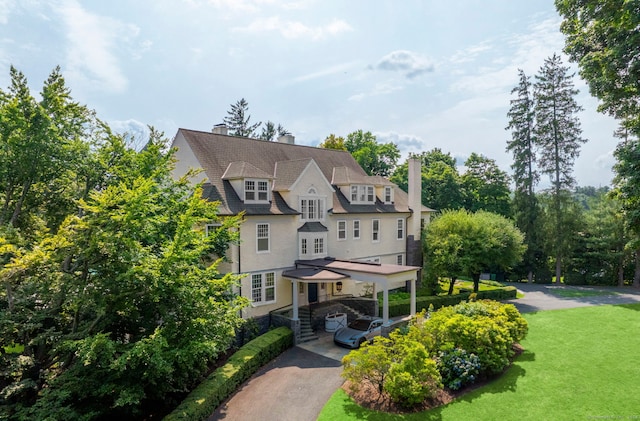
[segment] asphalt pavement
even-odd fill
[[[319,332],[319,340],[296,346],[286,351],[264,367],[242,385],[239,390],[213,413],[209,421],[221,420],[230,421],[315,421],[327,400],[343,384],[341,358],[349,351],[334,345],[331,334]],[[504,301],[514,304],[522,313],[599,305],[640,303],[640,290],[632,288],[561,286],[518,283],[513,285],[525,294],[524,298]],[[558,287],[575,293],[568,297],[553,292]],[[591,294],[595,290],[597,295]]]

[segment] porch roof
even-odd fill
[[[421,268],[417,266],[410,266],[364,262],[337,259],[333,258],[320,258],[311,260],[296,260],[296,266],[308,266],[316,268],[322,268],[334,271],[344,271],[364,273],[374,275],[388,276],[406,273],[414,273]]]
[[[319,282],[324,282],[328,283],[337,282],[348,278],[350,276],[330,270],[324,269],[317,267],[310,268],[302,268],[283,271],[283,276],[292,279],[302,282],[312,283]]]

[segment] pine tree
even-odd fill
[[[567,205],[567,198],[570,198],[570,189],[574,186],[573,167],[575,160],[579,155],[580,145],[587,141],[580,136],[582,132],[577,114],[583,108],[577,104],[575,97],[579,91],[573,87],[573,74],[569,74],[569,67],[563,65],[560,57],[555,54],[546,60],[538,73],[534,84],[535,124],[533,132],[538,152],[538,164],[542,173],[549,175],[552,186],[550,192],[552,197],[551,216],[554,223],[551,240],[556,260],[556,283],[561,281],[562,261],[567,252],[568,238],[571,234],[562,222],[563,210]]]
[[[509,123],[506,129],[511,131],[511,140],[507,141],[506,150],[513,154],[513,178],[515,186],[515,192],[513,202],[513,209],[518,227],[525,235],[525,242],[527,249],[523,257],[523,261],[517,271],[531,282],[536,274],[535,278],[544,278],[546,265],[540,237],[541,212],[534,189],[539,179],[539,175],[536,169],[536,160],[533,129],[535,120],[534,103],[530,78],[519,68],[519,84],[511,90],[511,94],[516,94],[516,98],[510,101],[511,107],[508,113]]]
[[[250,119],[251,117],[248,113],[249,103],[243,98],[242,98],[234,104],[231,104],[231,110],[228,111],[228,116],[223,119],[224,124],[231,130],[230,134],[235,136],[244,137],[254,137],[256,129],[260,126],[261,122],[250,124]]]

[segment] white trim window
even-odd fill
[[[396,264],[402,266],[404,265],[404,255],[402,254],[398,254],[396,258]]]
[[[375,200],[374,187],[371,185],[351,185],[351,203],[356,204],[374,204]]]
[[[391,186],[385,186],[384,189],[384,203],[387,204],[392,204],[393,202],[393,190]]]
[[[256,226],[256,253],[266,253],[270,252],[270,224],[266,223],[257,223]]]
[[[380,220],[378,219],[373,219],[372,222],[372,242],[379,242],[380,240]]]
[[[312,259],[326,257],[327,253],[327,232],[322,232],[320,233],[300,233],[299,235],[298,244],[299,258],[303,260],[308,259]]]
[[[314,255],[318,255],[325,254],[325,250],[324,239],[323,237],[317,237],[313,239],[314,241]]]
[[[315,189],[311,188],[307,193],[307,196],[300,197],[300,201],[301,219],[304,221],[323,221],[325,212],[325,198],[321,196],[318,196]]]
[[[355,240],[360,239],[360,220],[354,220],[353,223],[353,239]]]
[[[253,179],[245,179],[244,184],[244,201],[247,203],[265,203],[269,201],[269,193],[268,182],[267,180]]]
[[[337,240],[339,241],[343,241],[347,239],[347,224],[346,220],[338,220],[337,223]]]
[[[254,273],[251,277],[251,299],[254,304],[262,305],[276,302],[275,273],[276,272],[263,272],[261,273]]]
[[[400,218],[398,219],[397,220],[397,233],[396,238],[399,240],[403,240],[405,237],[405,220],[401,218]]]

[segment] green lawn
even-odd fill
[[[524,314],[529,323],[529,333],[523,344],[526,350],[514,363],[503,376],[492,383],[468,394],[446,406],[422,413],[397,416],[365,410],[353,403],[341,389],[337,391],[322,410],[318,420],[380,420],[534,420],[640,419],[640,405],[635,393],[640,377],[640,364],[636,361],[640,342],[640,304],[629,305],[589,307]]]

